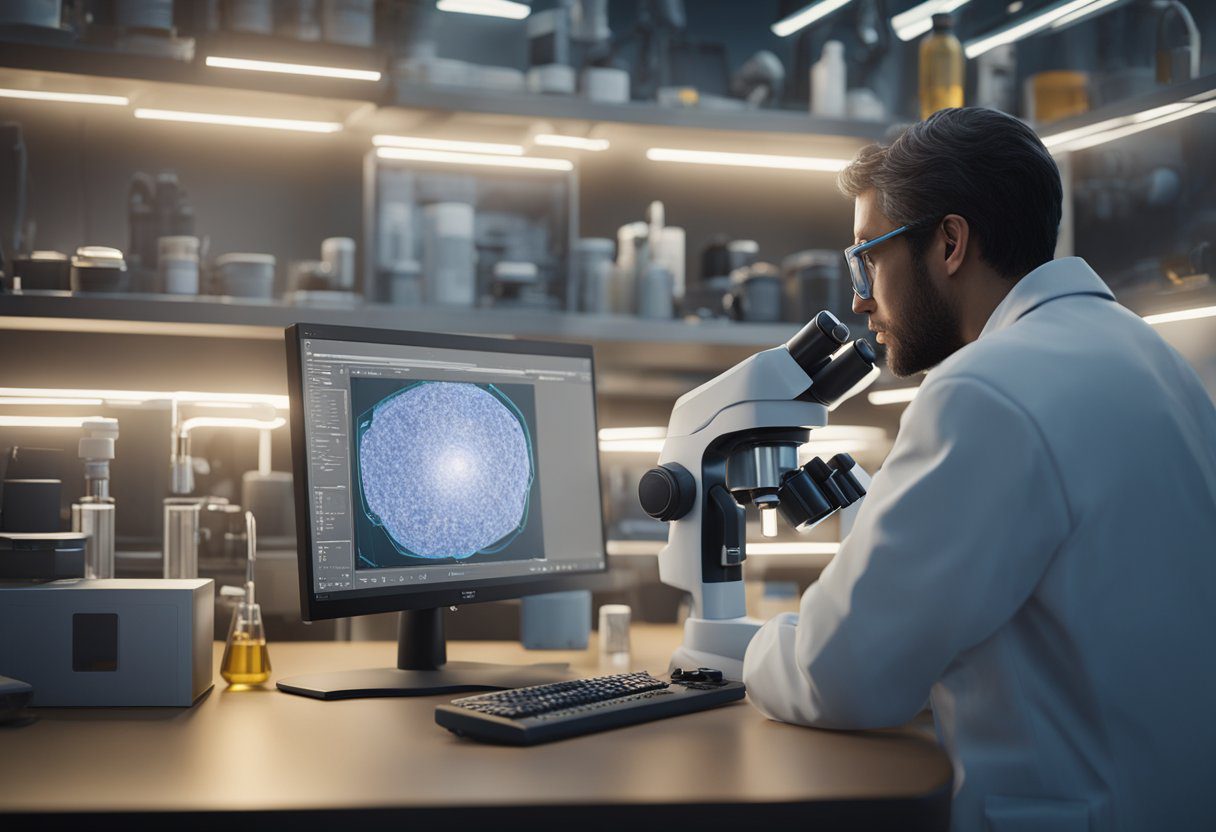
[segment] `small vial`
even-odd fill
[[[599,649],[601,665],[611,668],[627,668],[630,662],[630,633],[631,609],[628,605],[609,604],[600,606],[599,615]]]

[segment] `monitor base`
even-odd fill
[[[277,681],[278,690],[322,700],[336,700],[356,698],[401,696],[423,696],[468,691],[516,688],[567,680],[571,678],[568,665],[563,663],[549,664],[513,665],[455,661],[432,670],[407,670],[395,668],[374,668],[301,675]]]

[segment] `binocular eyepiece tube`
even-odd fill
[[[865,339],[859,339],[846,345],[850,332],[832,313],[825,310],[820,312],[786,344],[787,350],[811,379],[811,385],[799,398],[814,401],[829,407],[841,399],[871,372],[876,361],[874,349]]]

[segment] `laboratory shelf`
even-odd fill
[[[281,94],[296,97],[376,104],[383,113],[418,111],[499,116],[523,120],[548,119],[571,125],[614,124],[683,129],[835,137],[868,141],[882,137],[890,125],[884,122],[824,118],[793,110],[725,110],[662,107],[649,102],[601,103],[570,95],[546,95],[463,87],[391,83],[389,72],[379,83],[225,70],[207,67],[201,62],[208,53],[384,70],[387,62],[382,52],[321,44],[296,44],[276,38],[226,35],[198,42],[195,61],[120,52],[112,49],[73,44],[0,42],[0,70],[77,77],[107,86],[95,91],[129,95],[135,100],[165,84],[190,85],[212,89]]]
[[[342,307],[295,306],[279,302],[204,296],[193,297],[158,295],[114,294],[73,295],[62,291],[0,295],[0,329],[55,332],[170,335],[266,340],[280,339],[284,328],[297,322],[583,342],[596,346],[597,360],[614,369],[659,369],[715,373],[760,349],[783,343],[798,331],[797,323],[760,324],[725,321],[648,320],[627,316],[582,314],[502,308],[405,307],[377,304]]]

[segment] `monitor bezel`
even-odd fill
[[[598,412],[595,391],[595,366],[593,348],[587,344],[328,325],[297,323],[285,329],[291,442],[301,613],[303,620],[310,621],[512,599],[527,595],[581,588],[584,579],[607,572],[606,529],[601,496],[596,506],[599,519],[601,546],[604,553],[600,568],[578,570],[558,577],[521,576],[454,583],[426,591],[403,591],[401,587],[345,591],[336,597],[318,597],[313,588],[312,533],[304,416],[302,347],[304,339],[316,339],[432,348],[582,358],[590,360],[594,435],[598,439]],[[595,455],[595,472],[597,492],[602,492],[598,446]]]

